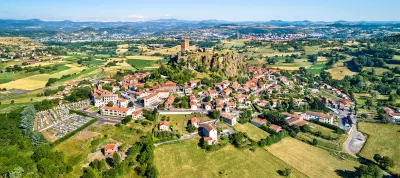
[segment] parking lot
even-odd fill
[[[86,123],[90,121],[93,118],[81,116],[80,115],[72,114],[69,118],[57,123],[53,125],[53,127],[47,130],[50,133],[54,136],[60,138],[73,131],[82,126]]]
[[[90,102],[88,100],[79,102],[64,104],[56,106],[52,109],[44,111],[39,112],[35,115],[37,116],[36,130],[40,131],[47,131],[57,138],[59,138],[75,130],[83,125],[93,118],[81,116],[76,114],[70,114],[70,109],[76,110],[84,108],[89,106]]]

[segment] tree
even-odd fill
[[[113,156],[112,162],[114,167],[120,166],[118,165],[121,163],[121,159],[119,153],[117,152],[115,152]]]
[[[15,168],[8,173],[8,177],[11,178],[21,178],[23,176],[24,170],[22,167],[17,167]]]
[[[121,122],[121,123],[125,125],[129,123],[132,119],[132,115],[129,115],[125,117]]]
[[[246,133],[240,132],[236,132],[236,133],[229,135],[229,139],[231,143],[237,147],[241,147],[247,144],[247,140],[248,141]]]
[[[210,118],[215,119],[219,119],[220,117],[220,111],[218,110],[212,110],[214,111],[210,112]]]
[[[371,164],[367,165],[361,165],[357,168],[356,169],[356,173],[355,171],[356,177],[361,178],[382,178],[383,176],[383,172],[378,166]]]
[[[187,131],[190,133],[192,133],[196,131],[196,127],[194,125],[190,124],[187,126]]]
[[[278,170],[278,173],[282,176],[284,176],[289,177],[291,173],[291,169],[290,168],[286,168],[283,170]]]
[[[312,142],[312,145],[317,145],[318,143],[318,141],[315,137]]]
[[[16,102],[13,100],[11,100],[11,104],[14,104]]]
[[[80,177],[83,178],[97,178],[99,177],[98,173],[99,172],[91,167],[87,167],[89,168],[85,168],[83,172],[84,172],[82,176]]]
[[[371,98],[367,98],[366,103],[367,106],[373,106],[373,102]]]
[[[391,158],[387,156],[383,156],[383,157],[379,154],[375,154],[373,158],[381,167],[387,170],[387,169],[392,168],[393,168],[395,164],[394,165],[394,161]]]
[[[34,132],[32,135],[31,141],[32,139],[32,143],[34,146],[38,146],[40,145],[42,141],[42,137],[41,133],[37,132]]]
[[[311,127],[309,125],[305,125],[300,128],[302,132],[307,132],[305,133],[310,132],[311,132]]]
[[[106,106],[110,107],[114,106],[114,103],[111,101],[109,101]]]
[[[135,104],[131,101],[128,103],[128,107],[133,107],[134,105]]]

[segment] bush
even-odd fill
[[[281,174],[279,175],[284,176],[289,177],[291,173],[291,169],[290,168],[286,168],[283,170],[278,170],[278,174]]]

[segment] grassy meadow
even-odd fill
[[[395,162],[395,167],[391,170],[397,173],[400,173],[400,151],[399,147],[400,141],[400,126],[392,124],[385,124],[371,123],[359,122],[358,125],[359,131],[360,131],[369,135],[367,141],[359,154],[361,156],[371,160],[373,160],[373,156],[378,153],[384,156],[388,156],[392,158]]]
[[[349,175],[348,171],[355,172],[355,167],[359,167],[359,163],[354,161],[348,160],[343,160],[333,155],[329,152],[320,148],[312,146],[292,138],[286,138],[271,146],[266,148],[272,154],[296,169],[304,173],[309,177],[352,177],[355,175]]]
[[[265,131],[250,123],[246,123],[244,124],[236,124],[234,127],[235,130],[242,132],[246,132],[250,138],[256,141],[259,141],[260,139],[264,139],[270,135],[269,133]]]
[[[292,171],[290,177],[307,177],[307,176],[293,168],[281,160],[277,158],[270,153],[263,149],[256,149],[254,152],[249,150],[241,150],[236,148],[231,145],[228,145],[220,150],[213,152],[206,152],[197,145],[199,139],[194,139],[174,144],[161,145],[155,148],[155,162],[159,173],[159,177],[281,177],[276,171],[291,167]]]

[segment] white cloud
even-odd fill
[[[148,17],[141,15],[132,14],[127,16],[129,17],[127,18],[139,20],[147,19]]]

